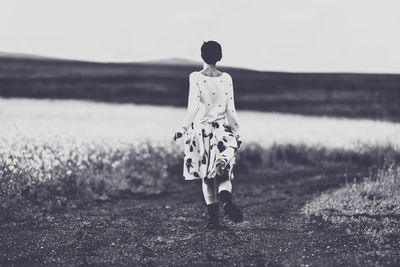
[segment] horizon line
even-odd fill
[[[192,59],[175,56],[163,58],[151,59],[135,61],[117,61],[85,59],[77,58],[72,58],[60,56],[52,56],[40,54],[34,54],[22,52],[12,52],[0,50],[0,57],[19,58],[24,59],[49,60],[72,61],[86,63],[113,64],[152,64],[159,65],[182,66],[197,66],[195,65],[203,66],[203,62]],[[280,70],[270,70],[260,69],[244,66],[235,66],[229,65],[219,64],[220,67],[225,68],[243,69],[252,71],[261,72],[304,74],[355,74],[388,75],[400,75],[400,72],[372,72],[350,71],[302,71]],[[187,61],[187,63],[168,63],[168,60],[178,60]],[[162,61],[166,61],[163,64]]]

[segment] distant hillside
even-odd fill
[[[80,99],[124,103],[137,103],[180,106],[187,106],[188,84],[188,76],[190,72],[200,69],[202,65],[179,59],[141,63],[98,63],[27,56],[22,55],[14,56],[9,54],[0,56],[0,97],[14,97]],[[383,119],[396,121],[400,121],[400,75],[388,74],[313,73],[298,73],[264,72],[234,68],[222,67],[221,69],[230,73],[234,80],[237,109],[272,111],[290,113]]]
[[[55,59],[50,57],[44,56],[36,55],[21,53],[12,53],[0,52],[0,59],[3,58],[17,58],[34,59]]]

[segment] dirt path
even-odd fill
[[[373,244],[359,237],[349,236],[344,228],[319,221],[309,222],[298,212],[303,204],[314,194],[343,182],[340,175],[325,176],[308,174],[307,178],[299,179],[298,174],[294,177],[262,177],[258,179],[237,179],[234,190],[234,199],[244,209],[245,221],[237,224],[232,223],[220,215],[228,229],[217,231],[207,231],[205,227],[206,209],[198,182],[186,182],[181,190],[157,197],[128,199],[98,203],[73,211],[49,216],[47,222],[23,224],[9,223],[0,225],[0,266],[85,266],[96,265],[109,266],[113,265],[146,266],[211,266],[216,265],[239,266],[335,266],[339,265],[358,266],[394,264],[393,259],[378,256],[373,252],[377,249]]]

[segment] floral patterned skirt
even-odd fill
[[[235,164],[235,155],[238,148],[238,143],[236,138],[232,132],[231,128],[224,118],[220,120],[209,123],[208,122],[204,123],[193,122],[184,137],[184,158],[183,175],[185,180],[206,179],[214,179],[217,173],[216,170],[217,165],[223,160],[225,164],[225,172],[229,179],[234,179],[233,168]]]

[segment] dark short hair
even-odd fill
[[[221,46],[218,42],[214,41],[207,41],[209,42],[204,42],[202,46],[201,47],[201,56],[204,61],[208,64],[210,64],[215,65],[216,63],[217,62],[221,60],[222,56],[222,50]]]

